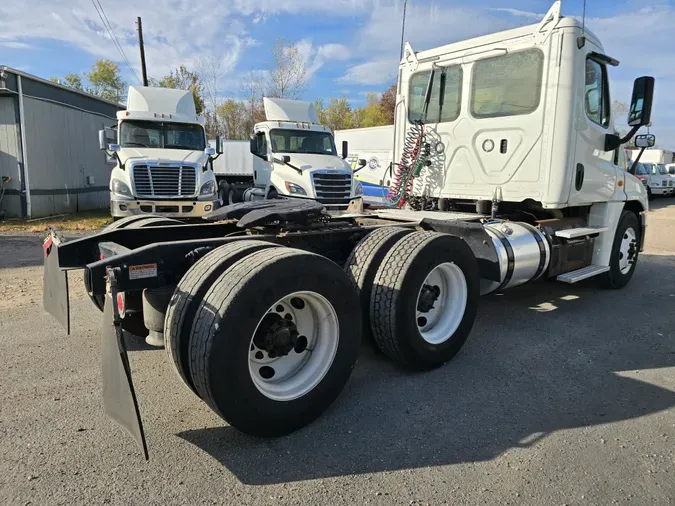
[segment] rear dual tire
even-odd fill
[[[233,262],[231,254],[221,254],[226,268],[213,280],[211,275],[203,276],[202,284],[194,283],[191,289],[194,294],[208,288],[195,310],[198,297],[188,298],[177,293],[176,300],[185,300],[180,310],[175,303],[172,313],[194,311],[189,335],[185,331],[190,318],[167,317],[165,332],[173,360],[183,380],[219,415],[239,431],[256,436],[273,437],[290,433],[312,422],[337,398],[348,380],[358,355],[361,330],[361,313],[355,289],[347,277],[337,265],[318,255],[268,244],[252,252],[242,253],[243,257]],[[215,263],[216,252],[212,252],[211,261]],[[188,341],[186,356],[185,337]],[[185,366],[189,354],[189,367]],[[201,262],[206,265],[207,256]]]

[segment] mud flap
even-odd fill
[[[61,324],[68,334],[70,334],[69,301],[67,271],[60,269],[58,255],[58,247],[61,241],[58,236],[51,232],[49,237],[43,242],[44,258],[43,287],[43,307],[49,313]]]
[[[135,440],[143,452],[145,459],[148,460],[148,452],[140,413],[133,385],[129,363],[120,319],[111,294],[107,293],[105,297],[102,343],[102,362],[103,400],[104,410],[107,415],[127,430]]]

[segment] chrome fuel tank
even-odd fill
[[[500,265],[500,283],[485,279],[481,279],[481,294],[486,294],[517,286],[538,279],[546,270],[550,262],[551,252],[550,245],[542,232],[532,225],[522,222],[500,221],[484,223],[484,229],[492,239]]]

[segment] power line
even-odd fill
[[[99,0],[92,0],[92,3],[98,14],[101,20],[104,27],[108,33],[114,45],[122,57],[131,73],[135,76],[138,81],[142,83],[140,78],[137,73],[131,65],[118,40],[114,33],[111,25]]]

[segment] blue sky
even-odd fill
[[[400,44],[400,23],[403,0],[154,0],[142,3],[137,0],[99,0],[132,66],[140,73],[135,27],[136,15],[143,18],[149,75],[159,77],[181,64],[194,69],[200,57],[217,62],[218,86],[223,96],[240,97],[242,77],[249,71],[263,71],[270,66],[270,47],[278,35],[297,43],[311,70],[311,79],[305,98],[345,96],[355,105],[363,104],[367,92],[385,90],[394,80]],[[120,62],[124,79],[130,84],[137,84],[137,79],[124,63],[104,29],[91,0],[8,0],[0,3],[0,62],[46,78],[86,71],[97,58],[105,57]],[[587,25],[602,39],[607,53],[621,61],[621,67],[612,70],[612,97],[627,102],[634,77],[649,74],[658,78],[652,131],[657,134],[659,144],[675,148],[675,98],[669,91],[675,89],[675,0],[654,2],[587,0]],[[416,49],[425,49],[469,37],[536,22],[551,6],[552,0],[515,0],[508,2],[493,0],[409,0],[406,37]],[[563,14],[581,16],[582,0],[563,0]]]

